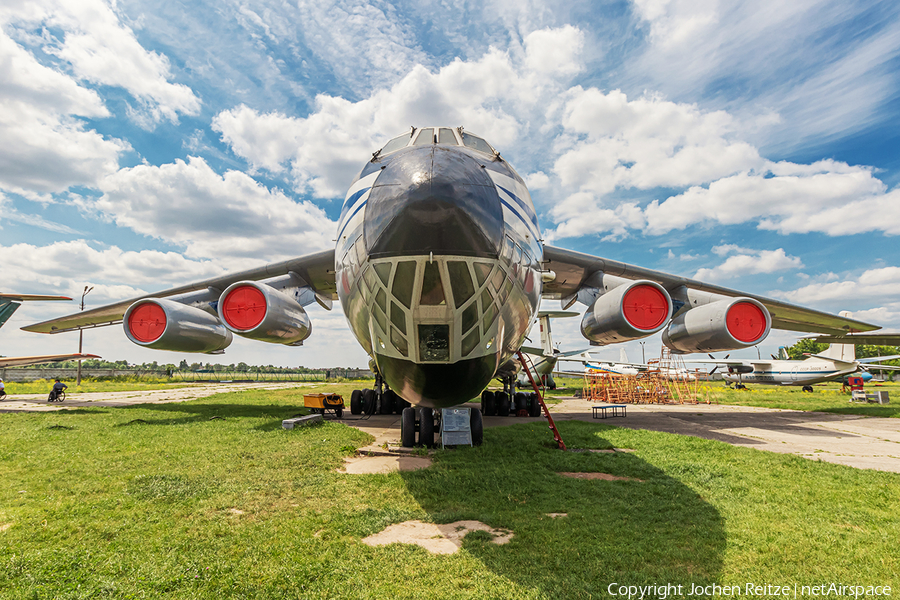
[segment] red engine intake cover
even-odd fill
[[[245,285],[233,289],[222,301],[222,313],[224,318],[231,327],[240,330],[251,330],[261,323],[267,312],[267,306],[263,293],[254,286]]]
[[[636,285],[624,295],[622,305],[624,315],[629,324],[637,329],[650,331],[656,329],[662,325],[668,315],[669,305],[666,297],[658,288],[648,285]]]
[[[762,311],[759,307],[748,302],[739,302],[731,307],[728,312],[726,319],[727,328],[730,334],[736,339],[745,343],[751,343],[757,341],[765,333],[766,327],[766,319]]]
[[[128,321],[128,327],[131,334],[134,338],[141,342],[148,343],[155,341],[162,335],[166,328],[167,321],[164,309],[157,304],[151,302],[147,302],[139,306],[130,313]]]

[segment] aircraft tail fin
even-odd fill
[[[630,362],[628,359],[625,348],[621,346],[620,351],[620,358],[619,356],[620,363],[627,364]]]
[[[845,362],[853,362],[856,360],[855,353],[855,345],[851,344],[830,344],[824,352],[819,353],[819,356]],[[843,317],[852,318],[852,313],[848,311],[843,311],[838,314]]]

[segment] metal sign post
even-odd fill
[[[442,410],[441,427],[441,442],[442,448],[449,445],[466,445],[473,446],[470,421],[470,408],[453,408]]]

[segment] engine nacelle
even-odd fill
[[[752,346],[762,342],[767,336],[771,328],[771,317],[766,307],[756,300],[744,297],[726,299],[695,307],[673,319],[662,336],[662,342],[675,353],[712,352],[734,350]]]
[[[143,299],[132,304],[124,314],[123,325],[127,337],[134,343],[148,348],[184,352],[207,353],[219,353],[231,344],[233,336],[219,321],[216,317],[200,309],[167,299]]]
[[[658,283],[646,280],[639,280],[615,287],[595,300],[585,314],[581,326],[581,333],[596,346],[622,342],[642,338],[660,331],[670,319],[673,311],[673,303],[667,291]]]
[[[267,285],[252,281],[243,281],[232,284],[222,294],[218,303],[218,313],[222,321],[229,330],[240,336],[264,342],[298,345],[311,334],[312,326],[308,315],[302,306],[291,297]]]

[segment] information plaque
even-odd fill
[[[442,447],[450,445],[472,445],[472,440],[470,420],[470,408],[452,408],[442,410],[441,429]]]

